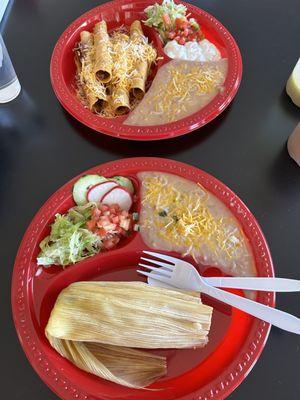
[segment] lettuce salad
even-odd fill
[[[181,20],[189,22],[191,26],[198,30],[199,26],[197,22],[192,18],[188,20],[186,14],[187,8],[182,4],[175,4],[173,0],[163,0],[162,4],[160,5],[156,3],[153,5],[148,7],[144,10],[147,16],[147,20],[143,21],[145,25],[156,28],[161,38],[164,43],[168,40],[168,32],[172,30],[176,27],[176,20]]]
[[[56,214],[54,223],[51,226],[51,232],[40,244],[41,251],[37,259],[38,265],[48,266],[53,265],[59,265],[64,266],[75,263],[100,252],[102,246],[102,242],[99,236],[86,228],[86,223],[91,217],[92,211],[97,205],[93,203],[89,203],[83,206],[77,206],[72,208],[64,215]]]

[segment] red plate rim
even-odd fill
[[[34,240],[43,229],[48,220],[56,213],[59,206],[70,194],[70,188],[79,177],[85,174],[98,173],[109,176],[127,169],[156,170],[177,174],[193,181],[199,181],[235,213],[239,220],[245,222],[251,233],[251,238],[257,250],[260,263],[259,268],[263,270],[264,276],[274,276],[273,264],[268,246],[260,227],[255,218],[244,203],[224,184],[209,174],[195,167],[180,162],[162,158],[144,157],[139,157],[113,161],[91,168],[72,179],[55,192],[45,203],[36,214],[26,231],[19,248],[16,258],[13,272],[11,297],[13,317],[19,340],[30,363],[41,378],[57,395],[66,400],[77,399],[85,399],[96,400],[74,383],[65,378],[63,374],[44,353],[31,316],[31,308],[27,293],[27,278],[28,272],[32,267],[31,257],[35,247]],[[247,338],[236,356],[219,376],[192,394],[177,397],[177,400],[220,400],[226,398],[245,378],[251,370],[258,359],[266,343],[271,325],[254,318]],[[271,307],[275,307],[275,293],[270,292],[266,293],[259,292],[258,297],[259,301]]]
[[[125,0],[115,0],[93,8],[79,17],[67,27],[58,40],[53,51],[50,66],[50,74],[52,86],[55,93],[62,106],[75,118],[83,124],[96,131],[111,136],[123,139],[144,141],[168,139],[183,135],[198,129],[211,121],[223,112],[234,98],[236,94],[240,84],[242,76],[242,60],[240,51],[234,39],[227,29],[214,17],[205,11],[195,6],[188,3],[182,2],[191,11],[200,16],[206,21],[207,26],[213,27],[224,41],[224,44],[228,53],[228,72],[224,87],[224,91],[216,96],[206,107],[192,115],[175,122],[162,125],[150,126],[130,126],[122,124],[118,119],[107,119],[99,117],[83,107],[79,100],[71,93],[63,78],[62,65],[63,53],[67,43],[78,28],[84,26],[85,22],[99,12],[104,12],[111,8],[128,4],[145,3],[145,6],[153,3],[146,0],[132,2]]]

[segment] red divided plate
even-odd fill
[[[123,116],[112,119],[103,118],[98,116],[83,106],[76,96],[75,87],[75,68],[73,48],[78,41],[82,30],[91,30],[96,22],[103,19],[107,22],[109,31],[123,25],[129,25],[136,19],[145,20],[144,8],[155,3],[155,1],[143,0],[134,2],[127,0],[117,0],[112,2],[108,2],[89,11],[78,18],[66,29],[59,39],[53,52],[50,69],[51,80],[54,91],[58,99],[66,110],[78,120],[90,128],[108,135],[125,139],[140,140],[150,140],[167,139],[188,133],[203,126],[219,115],[230,104],[238,89],[242,74],[242,62],[239,49],[234,39],[225,27],[210,14],[192,5],[182,2],[187,8],[189,13],[200,23],[201,28],[207,39],[214,43],[220,51],[222,56],[228,58],[228,72],[223,91],[214,98],[206,107],[194,114],[175,122],[162,125],[150,126],[130,126],[122,124],[128,116]],[[156,70],[163,64],[170,60],[163,52],[162,44],[154,29],[143,26],[144,33],[154,45],[158,52],[158,56],[164,56],[164,60],[159,60]]]
[[[167,357],[168,375],[150,387],[164,389],[155,391],[130,389],[99,378],[93,375],[81,371],[51,348],[44,334],[44,329],[55,301],[60,291],[72,282],[83,280],[144,280],[135,270],[142,251],[145,247],[138,231],[122,242],[118,248],[92,257],[65,269],[54,267],[46,269],[37,266],[36,261],[40,241],[49,233],[49,226],[53,221],[56,213],[63,213],[73,206],[72,187],[79,176],[66,184],[50,197],[35,216],[24,236],[15,261],[12,286],[12,305],[14,321],[21,344],[31,364],[46,384],[59,396],[65,400],[83,399],[90,400],[172,400],[176,399],[193,400],[224,399],[243,381],[257,360],[266,342],[270,328],[268,324],[240,311],[208,298],[203,298],[204,302],[213,306],[214,310],[208,345],[204,349],[164,350],[157,353]],[[141,171],[160,171],[176,174],[194,182],[198,182],[220,199],[237,218],[250,242],[255,259],[258,276],[274,276],[271,257],[263,234],[251,212],[233,192],[212,176],[194,167],[175,161],[157,158],[132,158],[107,163],[86,171],[85,174],[98,174],[110,177],[115,175],[128,176],[136,182],[136,191],[139,196],[139,183],[135,175]],[[273,307],[275,299],[274,293],[259,292],[256,297],[259,302]],[[221,274],[216,268],[209,268],[203,273],[211,275]],[[138,199],[136,209],[140,208]]]

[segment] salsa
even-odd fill
[[[105,249],[108,250],[116,246],[122,237],[126,237],[132,232],[134,223],[132,214],[127,211],[121,209],[118,204],[114,204],[110,205],[100,204],[99,206],[93,209],[92,213],[91,218],[86,224],[88,230],[94,233],[99,236]]]

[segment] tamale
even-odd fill
[[[80,369],[121,385],[134,388],[142,388],[147,386],[166,374],[166,359],[162,357],[142,351],[125,347],[117,346],[104,345],[97,343],[91,343],[58,339],[47,334],[47,337],[51,345],[57,352],[77,366]]]
[[[155,349],[160,348],[186,348],[203,346],[207,343],[211,320],[212,308],[202,304],[198,293],[164,289],[150,286],[140,282],[91,282],[75,282],[61,292],[57,299],[46,328],[46,336],[53,347],[61,354],[83,370],[126,386],[135,387],[145,387],[166,373],[166,361],[164,357],[159,357],[133,348]],[[125,343],[127,347],[122,347]]]

